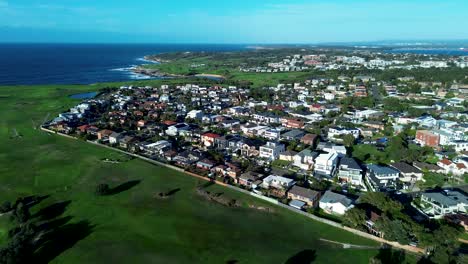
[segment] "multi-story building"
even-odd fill
[[[468,206],[468,197],[461,192],[445,190],[441,192],[425,192],[421,194],[421,198],[420,209],[430,218],[434,218],[438,219],[448,214],[459,213],[466,213]]]
[[[338,159],[338,154],[334,152],[330,152],[332,153],[321,154],[316,158],[314,168],[314,175],[320,177],[330,178],[334,176],[337,167]]]
[[[352,185],[361,186],[363,185],[363,170],[361,166],[357,163],[355,159],[348,157],[343,157],[340,162],[340,164],[338,170],[338,177],[340,181],[346,182],[352,184]]]
[[[259,151],[260,151],[259,155],[261,158],[265,158],[272,161],[278,159],[280,154],[280,153],[285,151],[285,145],[277,142],[267,142],[267,144],[263,146],[260,147]]]
[[[396,188],[397,180],[399,176],[399,172],[395,169],[385,166],[383,166],[372,164],[367,165],[366,180],[370,187],[372,191],[379,191],[383,189],[390,188]]]
[[[439,135],[437,135],[427,130],[418,130],[416,133],[416,137],[415,141],[423,146],[427,146],[435,148],[439,147]]]

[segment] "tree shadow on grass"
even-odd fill
[[[141,183],[141,180],[133,180],[124,183],[118,186],[113,188],[108,191],[107,195],[115,195],[128,190],[132,188]]]
[[[181,190],[180,188],[175,188],[177,189],[174,189],[166,193],[167,196],[171,196],[175,194]]]
[[[91,234],[95,226],[86,220],[82,221],[63,225],[53,228],[42,236],[39,242],[39,246],[35,253],[36,263],[48,263],[67,250],[71,248],[76,244]]]
[[[159,197],[164,198],[168,198],[173,195],[175,194],[181,190],[180,188],[176,188],[176,189],[171,190],[167,192],[160,192],[159,195],[158,193]]]
[[[316,254],[316,250],[306,249],[308,250],[303,250],[294,255],[288,259],[285,263],[286,264],[309,264],[314,262],[317,256]]]
[[[394,264],[405,263],[405,257],[406,259],[405,252],[402,250],[394,249],[391,247],[387,247],[385,248],[381,248],[378,254],[373,258],[378,260],[383,264]]]
[[[42,231],[53,230],[62,226],[68,223],[73,217],[71,216],[66,216],[64,217],[63,217],[55,219],[48,221],[42,223],[37,226],[38,230]]]
[[[68,201],[64,201],[55,203],[44,208],[43,208],[38,212],[34,215],[34,217],[38,217],[42,220],[48,220],[56,218],[62,215],[66,210],[66,209],[71,202],[69,199]]]
[[[49,195],[45,195],[41,196],[37,195],[31,195],[33,196],[29,196],[18,199],[16,203],[21,202],[31,208],[32,207],[38,204],[49,197],[51,196]]]

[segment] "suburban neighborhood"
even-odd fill
[[[309,78],[305,82],[280,83],[275,86],[256,88],[237,85],[203,85],[192,83],[181,85],[139,86],[122,86],[107,89],[94,98],[89,98],[44,124],[45,129],[113,148],[156,161],[207,179],[240,188],[258,197],[274,201],[325,219],[338,222],[378,237],[417,247],[419,242],[411,231],[403,238],[397,238],[381,227],[383,221],[401,221],[387,219],[386,213],[378,208],[362,208],[363,201],[374,195],[391,198],[388,203],[396,202],[409,207],[408,215],[415,223],[437,219],[444,219],[466,228],[468,217],[468,115],[465,98],[468,90],[468,85],[418,82],[411,76],[402,76],[391,81],[382,81],[370,76],[357,75],[334,78]],[[397,67],[398,62],[386,63],[373,61],[365,67]],[[353,215],[360,215],[362,221],[350,223]],[[360,64],[359,58],[353,57],[352,64]],[[342,61],[351,62],[343,56]],[[438,62],[434,67],[444,66]]]

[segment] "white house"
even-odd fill
[[[201,110],[193,110],[188,113],[187,112],[186,118],[194,119],[198,119],[198,120],[202,119],[204,114],[203,113]]]
[[[335,138],[341,136],[348,135],[352,135],[355,139],[359,138],[360,134],[360,130],[355,128],[348,128],[334,127],[330,127],[328,131],[328,138]]]
[[[285,151],[285,145],[280,143],[274,142],[267,142],[267,144],[263,146],[260,147],[259,151],[260,151],[259,155],[261,158],[265,158],[271,160],[271,161],[275,160],[279,158],[280,153]]]
[[[356,111],[354,112],[353,117],[356,119],[364,119],[375,118],[383,115],[383,112],[375,110],[369,109],[370,110],[366,110]]]
[[[295,181],[291,179],[276,175],[269,175],[269,176],[265,178],[262,182],[261,187],[267,189],[272,188],[283,189],[285,190],[291,187],[295,184]]]
[[[264,131],[263,137],[264,137],[270,140],[275,140],[273,141],[279,140],[281,134],[281,130],[277,129],[274,129],[272,128]]]
[[[314,162],[315,157],[317,157],[317,153],[312,152],[310,149],[304,149],[304,150],[296,154],[293,158],[293,165],[300,168],[304,170],[309,170],[313,168]]]
[[[172,136],[177,136],[183,131],[189,130],[190,128],[190,126],[184,123],[180,123],[169,127],[167,127],[169,128],[165,131],[167,135]]]
[[[329,214],[334,214],[343,215],[347,212],[346,211],[354,207],[353,202],[354,201],[350,199],[343,195],[335,193],[330,191],[326,191],[320,200],[319,205],[319,207]]]
[[[172,145],[169,141],[163,140],[153,143],[147,144],[141,147],[142,150],[150,154],[163,154],[164,151],[171,148],[172,146]]]
[[[314,168],[314,174],[327,177],[329,178],[334,176],[338,161],[338,154],[334,152],[330,152],[332,153],[321,154],[316,158]]]

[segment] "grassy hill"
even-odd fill
[[[206,187],[210,191],[241,201],[242,207],[230,208],[207,200],[197,194],[196,187],[203,183],[194,178],[82,142],[48,134],[33,128],[33,123],[39,124],[49,112],[53,116],[78,102],[67,97],[71,94],[96,90],[97,86],[39,86],[33,87],[0,87],[0,203],[6,200],[14,201],[18,196],[39,195],[47,197],[32,208],[33,220],[54,233],[36,254],[39,261],[59,263],[284,263],[291,258],[315,258],[315,263],[367,263],[369,259],[377,254],[377,250],[344,249],[318,240],[321,238],[355,244],[377,246],[374,242],[311,220],[239,193],[217,186]],[[115,190],[114,194],[102,197],[93,194],[98,183],[107,183]],[[0,221],[0,243],[6,243],[5,234],[9,227],[7,216],[1,216]],[[260,205],[275,208],[272,214],[249,208],[249,205]],[[158,198],[158,193],[179,190],[166,199]],[[106,158],[122,160],[117,164],[102,162]],[[13,137],[15,128],[21,137]]]

